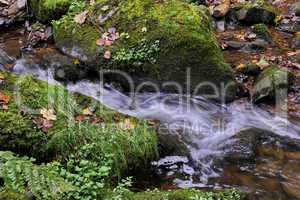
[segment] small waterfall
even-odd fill
[[[183,141],[190,151],[191,159],[195,166],[197,166],[201,184],[192,185],[200,187],[207,184],[209,178],[218,176],[220,169],[216,169],[214,162],[214,158],[221,158],[225,154],[224,147],[233,143],[232,137],[241,130],[249,128],[257,128],[271,131],[278,135],[298,139],[300,139],[300,128],[289,121],[285,118],[272,114],[267,111],[252,105],[246,101],[239,101],[226,105],[220,105],[206,100],[200,97],[191,98],[186,96],[181,96],[174,94],[153,94],[149,93],[137,94],[123,94],[107,85],[102,87],[100,83],[96,83],[87,80],[83,80],[76,83],[70,83],[64,86],[70,91],[80,93],[98,100],[106,106],[125,114],[144,119],[155,119],[160,121],[168,126],[170,132],[174,131],[177,135],[179,129]],[[13,70],[14,73],[22,75],[27,74],[32,75],[39,79],[47,81],[52,84],[61,84],[53,79],[53,69],[43,70],[37,65],[29,65],[23,60],[18,60]],[[189,182],[178,182],[179,185],[186,186],[191,186],[193,180]]]

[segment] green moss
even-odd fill
[[[225,62],[211,26],[210,19],[208,11],[205,7],[193,5],[179,0],[170,0],[158,2],[150,0],[127,0],[129,1],[117,0],[112,1],[102,0],[95,5],[89,8],[89,19],[81,26],[74,24],[73,19],[67,16],[57,22],[54,29],[54,36],[57,46],[64,51],[69,48],[68,54],[73,54],[69,51],[76,47],[82,54],[78,58],[84,61],[90,61],[93,65],[89,67],[96,69],[103,68],[123,70],[132,74],[136,73],[141,76],[155,80],[159,83],[172,80],[177,82],[183,86],[186,83],[185,76],[187,68],[191,68],[191,90],[195,89],[196,85],[202,82],[208,81],[214,84],[219,84],[224,81],[225,84],[234,83],[233,73],[231,69]],[[122,37],[116,41],[112,46],[106,47],[96,47],[96,40],[111,27],[115,27],[119,33],[127,33],[130,37]],[[143,40],[148,44],[153,44],[159,40],[159,53],[150,56],[152,59],[134,59],[140,55],[138,52]],[[108,61],[103,58],[103,52],[106,50],[111,51],[113,60]],[[230,100],[235,97],[235,87],[233,86],[228,93]],[[99,24],[98,18],[102,16],[106,19],[99,29],[96,24]],[[207,92],[209,89],[202,88],[202,92]],[[128,56],[132,62],[128,62]],[[127,59],[119,59],[121,54],[121,57]]]
[[[157,141],[155,132],[147,126],[145,122],[135,119],[127,117],[109,109],[93,99],[77,94],[69,94],[66,90],[59,86],[48,85],[46,82],[36,80],[28,76],[16,78],[15,76],[6,73],[4,82],[0,84],[0,90],[4,89],[5,94],[9,94],[11,98],[7,112],[0,112],[0,150],[11,150],[17,153],[33,156],[37,158],[44,158],[46,155],[48,161],[54,158],[63,160],[67,159],[69,155],[77,151],[76,149],[85,144],[96,143],[97,147],[94,152],[94,157],[88,158],[94,160],[100,159],[106,155],[113,155],[113,176],[121,177],[124,173],[140,169],[146,169],[150,161],[157,159]],[[46,134],[34,124],[33,120],[42,116],[39,111],[43,108],[53,108],[58,119],[53,121],[53,125]],[[85,108],[93,109],[94,115],[90,117],[86,116],[87,119],[80,123],[75,118],[82,113]],[[126,129],[122,127],[127,119],[136,127],[132,129]],[[94,125],[90,123],[94,120],[99,120],[98,124]],[[24,114],[19,114],[20,110],[23,110]]]
[[[255,24],[253,27],[253,31],[258,34],[263,35],[265,35],[269,33],[268,27],[264,24]]]
[[[47,141],[47,136],[36,128],[31,120],[24,117],[19,114],[10,112],[0,112],[0,150],[9,150],[23,155],[38,156],[43,152],[43,148]]]
[[[0,193],[0,199],[3,200],[29,200],[31,199],[26,196],[27,195],[20,194],[9,190],[5,190],[1,192]]]
[[[186,199],[195,200],[210,200],[214,199],[223,200],[241,200],[242,198],[240,193],[234,190],[230,190],[222,192],[212,193],[214,192],[204,192],[196,190],[176,190],[174,191],[165,192],[155,191],[150,192],[138,193],[136,194],[131,197],[126,198],[126,199],[131,200],[188,200]]]
[[[29,4],[36,19],[42,22],[49,22],[54,19],[57,19],[67,12],[70,5],[72,1],[68,0],[30,0],[29,3]]]

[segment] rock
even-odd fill
[[[217,30],[219,32],[224,32],[225,30],[225,21],[224,20],[220,20],[216,22]]]
[[[296,14],[294,15],[300,17],[300,2],[297,2],[293,4],[290,6],[291,13]]]
[[[15,62],[15,58],[10,57],[4,50],[0,48],[0,66],[3,65],[1,66],[8,67],[10,65],[11,65]]]
[[[269,99],[273,101],[278,100],[284,98],[286,98],[285,91],[286,91],[290,88],[292,84],[293,76],[290,72],[287,71],[275,66],[273,66],[264,70],[257,79],[254,84],[254,91],[252,97],[253,102],[257,102],[261,101],[265,99]]]
[[[256,76],[255,77],[261,73],[261,70],[259,66],[251,63],[247,64],[246,65],[240,72],[246,75],[252,76]]]
[[[40,43],[42,42],[46,42],[52,35],[52,29],[50,26],[48,27],[45,25],[41,24],[38,22],[29,27],[27,31],[29,32],[29,34],[26,40],[26,44],[21,48],[26,49],[30,49],[36,46]]]
[[[162,124],[161,124],[157,132],[158,138],[158,143],[161,150],[161,155],[173,155],[186,156],[190,156],[190,151],[187,146],[186,141],[186,140],[183,136],[183,134],[180,134],[180,130],[172,131],[166,125]]]
[[[239,163],[250,162],[254,162],[255,158],[255,154],[257,135],[257,130],[252,130],[246,129],[248,130],[243,130],[238,133],[231,138],[234,141],[233,144],[226,145],[224,149],[225,153],[225,160],[231,163]]]
[[[148,80],[156,84],[161,89],[170,91],[169,87],[163,87],[163,83],[167,81],[176,81],[186,93],[186,86],[190,85],[191,91],[194,91],[198,84],[207,81],[216,85],[218,89],[223,81],[225,85],[232,84],[228,89],[226,95],[226,100],[230,101],[235,98],[236,88],[235,82],[231,68],[225,62],[221,51],[217,43],[206,7],[192,5],[179,0],[165,1],[158,1],[147,0],[143,1],[131,0],[127,1],[123,0],[111,1],[106,0],[99,4],[93,6],[97,8],[97,12],[89,13],[94,19],[106,19],[101,21],[102,30],[89,23],[85,23],[81,25],[74,23],[73,19],[65,17],[58,22],[54,27],[54,37],[56,45],[60,50],[69,55],[77,58],[86,63],[88,67],[96,69],[115,69],[123,71],[132,76],[138,78],[133,80],[136,86],[145,80]],[[96,41],[102,37],[112,37],[112,33],[107,33],[110,27],[115,27],[117,33],[123,33],[120,38],[116,39],[115,35],[112,44],[103,46],[100,40],[97,47]],[[197,94],[212,94],[212,89],[207,87],[202,87]],[[186,84],[186,72],[189,68],[191,73],[190,80],[190,84]],[[104,58],[109,49],[110,58]],[[109,9],[102,9],[104,4]]]
[[[284,167],[282,173],[282,178],[284,179],[281,183],[282,187],[284,191],[289,197],[293,198],[300,199],[300,163],[298,162],[293,162],[289,161]]]
[[[235,9],[237,14],[237,18],[240,22],[248,24],[255,24],[259,23],[270,24],[274,24],[274,22],[276,15],[276,11],[273,6],[266,1],[264,0],[257,0],[253,3],[249,1],[245,3],[242,3],[234,8]]]
[[[72,2],[71,0],[58,0],[54,1],[46,0],[29,0],[29,5],[33,14],[38,21],[45,23],[50,22],[53,20],[58,19],[67,12],[69,7]]]
[[[262,51],[266,49],[269,45],[270,44],[266,41],[262,39],[257,39],[254,41],[246,43],[248,44],[242,49],[245,51]]]
[[[0,27],[3,26],[8,26],[17,21],[22,21],[24,18],[26,14],[26,10],[25,9],[27,0],[3,0],[0,2]]]
[[[300,49],[300,35],[297,35],[292,41],[292,48],[295,49]]]
[[[238,50],[243,48],[243,46],[244,48],[246,44],[244,42],[234,41],[229,41],[225,43],[227,44],[225,45],[229,46],[227,47],[230,51],[230,49],[234,50]]]
[[[274,42],[270,33],[267,26],[264,24],[255,24],[252,28],[252,30],[258,37],[259,38],[264,40],[274,45]]]
[[[278,29],[284,32],[290,33],[294,34],[300,31],[300,21],[288,21],[288,23],[283,22],[279,25]]]

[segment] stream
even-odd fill
[[[103,104],[119,112],[142,119],[158,120],[161,124],[158,131],[161,138],[168,141],[168,145],[172,145],[179,151],[170,155],[166,152],[160,160],[153,163],[153,169],[155,186],[165,189],[182,188],[222,189],[235,187],[247,193],[250,199],[280,199],[284,200],[299,199],[300,183],[300,120],[291,118],[284,113],[270,111],[264,107],[254,106],[245,99],[241,99],[226,105],[220,105],[200,97],[180,96],[176,94],[153,93],[133,94],[124,94],[115,89],[110,85],[103,85],[99,82],[84,80],[73,83],[62,84],[54,79],[54,68],[51,64],[47,69],[43,67],[44,55],[50,55],[51,61],[55,62],[54,57],[59,57],[60,53],[50,46],[46,48],[39,48],[33,53],[26,53],[21,55],[10,70],[14,73],[20,75],[31,75],[39,79],[47,81],[52,84],[61,84],[65,87],[71,92],[77,92],[98,100]],[[12,32],[3,36],[5,38],[3,44],[9,49],[8,54],[17,56],[20,35]]]

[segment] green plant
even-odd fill
[[[87,160],[92,153],[95,144],[87,144],[78,150],[76,155],[71,155],[68,160],[66,165],[64,166],[58,163],[55,165],[59,176],[63,177],[69,183],[79,188],[75,191],[72,191],[67,194],[65,198],[69,199],[80,200],[84,199],[89,200],[96,200],[101,198],[108,177],[110,173],[111,167],[111,163],[112,163],[110,155],[106,155],[106,157],[102,158],[101,162],[97,162],[89,160]]]
[[[32,163],[34,160],[25,157],[23,158],[16,157],[13,153],[0,151],[0,178],[3,179],[4,185],[2,189],[13,191],[23,194],[30,192],[36,199],[53,200],[60,199],[63,195],[75,189],[75,187],[69,184],[64,180],[56,175],[52,168],[44,165],[39,166]]]
[[[113,58],[115,62],[124,64],[128,64],[141,65],[146,62],[152,63],[156,63],[156,58],[160,49],[160,42],[161,41],[157,40],[152,43],[148,43],[146,39],[142,39],[138,45],[128,49],[123,48],[116,52],[115,56]]]
[[[48,138],[45,134],[40,131],[36,129],[31,120],[27,119],[19,114],[11,112],[0,112],[0,150],[8,150],[16,152],[24,155],[25,154],[32,156],[39,156],[42,151],[43,151],[43,147],[46,143]]]
[[[111,175],[120,178],[126,172],[141,168],[145,168],[149,162],[157,157],[157,143],[155,134],[145,123],[141,122],[132,130],[124,130],[117,125],[119,124],[113,124],[107,123],[101,127],[84,122],[82,123],[74,124],[62,129],[52,130],[50,134],[53,135],[48,145],[49,152],[54,151],[57,156],[63,158],[67,158],[72,153],[76,155],[79,147],[84,145],[93,143],[93,153],[89,156],[89,160],[99,162],[107,155],[113,155],[112,161],[112,168]]]
[[[77,13],[82,11],[85,10],[86,6],[85,1],[79,0],[75,0],[74,2],[73,0],[69,8],[68,13],[69,14]]]

